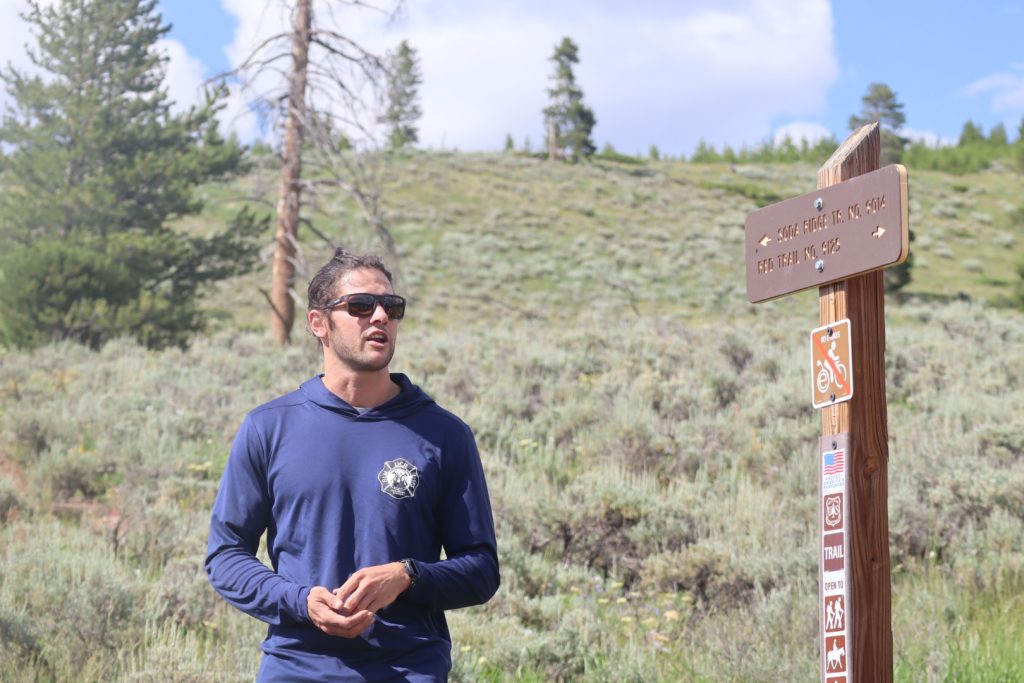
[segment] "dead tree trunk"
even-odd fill
[[[271,328],[274,341],[280,345],[288,345],[295,315],[295,306],[291,291],[294,281],[300,206],[303,136],[305,120],[308,59],[311,36],[312,16],[311,0],[298,0],[292,36],[292,71],[289,83],[288,105],[277,211],[278,219],[273,260],[271,298],[272,312]]]

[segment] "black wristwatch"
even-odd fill
[[[407,590],[415,587],[419,578],[419,568],[415,560],[411,559],[403,559],[401,561],[410,580],[410,584]]]

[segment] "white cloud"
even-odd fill
[[[245,142],[257,137],[268,138],[267,122],[254,113],[253,102],[275,100],[287,94],[287,76],[291,65],[290,48],[290,7],[278,1],[253,2],[246,0],[222,0],[223,10],[236,19],[236,30],[233,40],[225,49],[231,68],[238,69],[250,59],[255,58],[232,89],[224,119]],[[380,39],[386,30],[385,14],[368,9],[354,10],[350,7],[339,8],[329,0],[314,0],[314,29],[329,29],[352,38],[373,52],[382,53],[386,46]],[[315,72],[327,64],[328,60],[322,48],[313,45],[309,53],[310,71],[307,96],[315,101],[318,96],[315,80],[318,76]],[[336,97],[318,105],[339,113],[341,104],[335,92],[330,93]],[[356,79],[345,78],[346,85],[360,92],[362,88]],[[363,123],[373,122],[373,115],[363,118]]]
[[[26,43],[34,43],[34,38],[28,29],[28,25],[21,19],[20,14],[27,9],[23,1],[19,0],[0,0],[0,64],[4,67],[10,64],[20,71],[34,71],[25,49]],[[9,104],[10,100],[5,88],[0,87],[0,109]]]
[[[253,2],[249,0],[222,0],[221,4],[225,12],[233,16],[237,21],[234,40],[224,49],[233,67],[240,65],[259,42],[286,29],[288,25],[288,15],[283,9],[281,3],[275,1]]]
[[[165,80],[164,84],[167,90],[174,111],[184,111],[192,105],[200,103],[203,97],[204,67],[201,61],[190,55],[185,47],[179,41],[164,38],[157,42],[156,49],[168,57]]]
[[[553,39],[545,37],[550,32],[542,25],[526,20],[507,22],[497,16],[472,24],[458,24],[413,32],[408,39],[419,53],[424,81],[420,91],[423,115],[420,125],[420,139],[424,146],[470,149],[498,149],[503,143],[506,134],[513,134],[519,142],[541,127],[541,111],[545,105],[544,90],[547,86],[547,56],[553,49]],[[541,135],[533,134],[534,148],[541,147]]]
[[[599,132],[626,151],[643,148],[656,139],[662,150],[689,153],[701,137],[717,146],[759,142],[770,135],[774,119],[824,114],[825,96],[838,73],[832,46],[832,18],[829,4],[812,0],[789,4],[783,11],[776,3],[756,0],[733,5],[729,10],[707,9],[661,21],[631,22],[618,31],[613,18],[596,32],[598,60],[593,104],[599,119],[603,118],[609,127]],[[619,44],[631,46],[623,58]]]
[[[507,133],[519,144],[528,136],[536,149],[543,145],[542,115],[551,69],[548,59],[562,36],[571,36],[581,49],[576,76],[597,118],[594,139],[599,147],[608,141],[623,152],[642,152],[655,143],[666,154],[690,153],[701,138],[717,146],[755,144],[771,136],[776,120],[815,118],[824,114],[826,95],[838,76],[831,7],[828,0],[690,0],[684,4],[642,0],[627,4],[610,0],[521,0],[515,3],[481,3],[468,0],[433,0],[408,4],[407,16],[391,24],[379,12],[333,9],[333,26],[379,54],[406,38],[418,52],[422,71],[420,137],[422,146],[474,149],[500,149]],[[236,36],[224,50],[232,66],[238,66],[260,41],[287,31],[289,17],[282,1],[221,0],[222,8],[237,20]],[[180,44],[165,40],[169,60],[168,86],[179,105],[194,101],[203,68]],[[222,119],[246,140],[261,135],[259,124],[246,103],[254,92],[282,91],[282,75],[267,74],[246,95],[234,90]],[[0,0],[0,60],[24,64],[22,45],[29,36],[16,16],[21,0]],[[319,19],[331,19],[327,0],[318,0],[314,14]],[[273,66],[286,72],[286,58]]]
[[[480,7],[461,22],[442,29],[426,25],[418,29],[417,16],[410,17],[412,45],[423,45],[423,140],[436,140],[445,121],[448,143],[473,149],[499,147],[508,131],[518,140],[529,135],[539,144],[543,136],[541,109],[545,106],[552,51],[563,35],[570,35],[581,49],[575,75],[598,119],[593,135],[599,147],[606,141],[625,152],[645,151],[652,142],[668,153],[691,152],[701,137],[714,144],[756,142],[766,139],[778,117],[820,114],[825,110],[825,95],[838,73],[832,46],[832,15],[827,2],[804,0],[782,11],[771,1],[751,0],[729,4],[699,3],[639,6],[600,2],[572,17],[555,16],[557,10],[539,10],[528,16],[509,17],[497,7],[488,14]],[[432,109],[440,112],[432,122],[426,119]]]
[[[958,140],[944,137],[932,131],[922,131],[908,128],[904,128],[899,131],[899,134],[907,138],[912,142],[920,142],[929,147],[949,146],[957,144]]]
[[[420,139],[423,146],[480,149],[500,149],[507,132],[518,142],[528,136],[538,148],[543,138],[542,117],[551,66],[547,60],[562,37],[568,34],[581,48],[576,77],[598,119],[593,138],[600,147],[606,140],[625,152],[645,151],[652,142],[668,153],[690,152],[701,137],[716,145],[755,143],[767,138],[778,118],[822,115],[826,94],[837,78],[831,7],[827,0],[794,0],[783,7],[771,0],[699,1],[667,4],[648,0],[627,4],[606,0],[557,2],[479,3],[466,0],[437,0],[410,5],[407,17],[390,25],[375,13],[348,11],[337,19],[345,34],[380,52],[406,38],[418,52],[422,69]],[[223,1],[224,8],[238,19],[238,31],[227,53],[236,66],[258,41],[285,29],[288,19],[275,2]]]
[[[820,141],[833,135],[831,130],[822,124],[808,121],[798,121],[786,124],[777,128],[772,135],[773,143],[778,144],[784,141],[787,137],[795,144],[799,145],[805,139],[809,145],[813,145]]]
[[[996,113],[1019,112],[1024,111],[1024,65],[1014,64],[1011,71],[992,74],[977,80],[966,87],[965,94],[969,96],[974,96],[991,93],[992,97],[991,102],[992,111]]]

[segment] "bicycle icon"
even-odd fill
[[[827,353],[828,357],[832,362],[827,362],[820,360],[816,360],[817,371],[816,378],[816,385],[819,393],[823,394],[827,394],[832,386],[843,388],[848,386],[848,376],[846,367],[839,359],[836,349],[836,342],[833,341]]]

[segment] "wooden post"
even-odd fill
[[[850,670],[856,682],[887,683],[893,681],[890,563],[888,544],[887,485],[888,442],[885,373],[884,271],[879,270],[819,288],[820,325],[828,325],[848,317],[852,331],[853,385],[856,389],[851,400],[822,408],[822,435],[848,434],[849,454],[849,510],[848,531],[850,538]],[[878,122],[856,130],[818,171],[818,190],[879,168],[881,146]]]
[[[884,268],[904,262],[909,253],[909,228],[907,170],[898,164],[879,169],[881,138],[877,122],[856,130],[818,171],[818,190],[750,212],[745,223],[748,298],[754,303],[818,286],[820,327],[810,333],[812,405],[822,409],[823,432],[819,445],[819,565],[820,665],[822,683],[891,683],[893,676],[890,570],[887,505],[887,412],[885,382]]]

